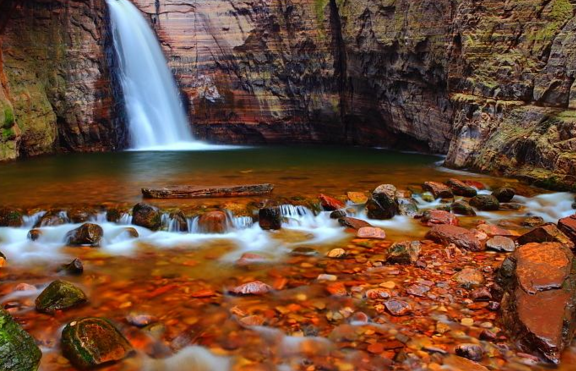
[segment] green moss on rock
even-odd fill
[[[31,335],[24,331],[20,325],[16,323],[9,313],[0,308],[0,370],[19,371],[34,371],[38,369],[40,360],[42,355],[40,350]]]
[[[87,297],[83,291],[71,283],[63,280],[58,280],[53,282],[40,294],[36,300],[36,308],[39,312],[46,313],[52,313],[58,310],[63,310],[77,306],[87,301]]]

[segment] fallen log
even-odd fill
[[[225,186],[200,186],[196,185],[192,186],[182,185],[184,186],[171,186],[159,188],[142,188],[142,193],[144,198],[165,199],[184,198],[182,199],[193,198],[202,198],[237,197],[261,195],[271,193],[275,185],[266,183],[264,184],[233,185]]]

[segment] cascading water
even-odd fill
[[[107,0],[110,11],[113,34],[114,46],[119,59],[120,77],[129,122],[130,146],[135,149],[152,149],[185,147],[195,143],[188,122],[184,109],[181,105],[176,83],[168,67],[156,36],[138,9],[129,0]]]

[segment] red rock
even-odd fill
[[[380,228],[372,227],[363,227],[358,230],[357,235],[358,238],[367,239],[378,239],[382,240],[386,239],[386,234],[384,230]]]
[[[267,260],[265,257],[258,254],[252,253],[245,253],[237,260],[236,264],[241,266],[246,265],[265,262]]]
[[[563,233],[554,223],[548,223],[541,226],[537,227],[523,235],[519,237],[517,241],[519,245],[521,245],[533,242],[543,243],[544,242],[557,242],[564,245],[573,250],[575,246],[574,242]]]
[[[515,250],[516,246],[513,240],[507,237],[500,236],[496,236],[486,241],[486,247],[493,250],[497,251],[506,252],[511,252]]]
[[[375,289],[370,289],[366,291],[365,296],[369,299],[375,300],[378,299],[387,299],[391,297],[391,293],[388,289],[380,288],[373,288]]]
[[[410,304],[404,301],[396,299],[387,300],[384,304],[387,310],[394,316],[403,316],[409,314],[412,310],[412,308]]]
[[[198,222],[198,226],[201,231],[205,233],[225,233],[227,229],[227,221],[226,214],[222,211],[210,211],[200,216]]]
[[[475,188],[479,190],[482,190],[486,189],[486,186],[482,183],[478,181],[470,180],[463,180],[463,183],[467,185]]]
[[[327,290],[331,295],[340,296],[345,296],[347,293],[347,291],[344,284],[340,282],[330,283],[326,288]]]
[[[426,293],[430,291],[430,288],[424,285],[416,284],[409,286],[406,291],[408,295],[411,295],[419,297],[424,297]]]
[[[500,227],[495,225],[487,224],[482,224],[476,227],[476,228],[481,231],[485,233],[490,237],[497,236],[516,237],[520,236],[520,233],[515,231],[511,231]]]
[[[455,353],[459,356],[469,359],[473,361],[480,361],[483,357],[484,351],[480,345],[474,344],[461,344],[455,348]]]
[[[485,281],[483,274],[479,270],[471,268],[465,268],[453,276],[453,279],[462,286],[466,287],[481,286]]]
[[[332,211],[340,209],[345,207],[345,205],[343,202],[329,196],[323,195],[325,194],[320,194],[319,197],[322,206],[324,210],[328,211]]]
[[[452,192],[456,195],[467,197],[473,197],[477,195],[477,193],[476,189],[475,189],[469,185],[457,179],[452,178],[447,181],[446,184],[451,188]]]
[[[369,223],[365,221],[358,219],[350,217],[346,217],[338,219],[339,224],[340,224],[345,227],[353,229],[358,230],[363,227],[371,227],[373,226]]]
[[[446,225],[434,225],[425,237],[439,243],[448,244],[452,243],[461,248],[473,251],[481,251],[483,248],[479,240],[473,232],[461,227]]]
[[[576,244],[576,214],[574,215],[560,219],[558,222],[558,227],[572,242]]]
[[[453,214],[449,212],[441,210],[426,210],[421,220],[421,222],[424,224],[431,227],[431,226],[439,224],[444,224],[456,226],[459,224],[458,218]]]
[[[423,186],[423,189],[430,192],[436,198],[453,198],[453,193],[451,189],[447,185],[437,182],[425,182]]]
[[[254,281],[236,287],[230,290],[231,293],[237,295],[263,295],[271,291],[272,287],[260,281]]]

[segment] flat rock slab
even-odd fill
[[[142,188],[142,193],[145,198],[164,199],[173,199],[178,198],[182,199],[197,198],[207,198],[236,197],[262,195],[271,193],[274,189],[274,185],[267,183],[263,184],[233,185],[221,186],[201,186],[197,185],[185,186],[173,186],[157,188]]]

